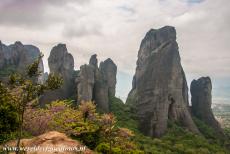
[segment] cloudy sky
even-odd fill
[[[132,77],[135,71],[137,55],[140,43],[146,32],[151,28],[156,29],[166,25],[171,25],[176,27],[177,33],[177,39],[179,44],[182,61],[189,85],[192,79],[202,76],[211,76],[213,83],[213,103],[230,103],[230,4],[230,0],[19,0],[0,0],[0,27],[1,41],[6,44],[11,44],[18,40],[25,44],[32,44],[37,46],[45,55],[44,64],[48,72],[47,58],[52,47],[58,43],[66,43],[69,52],[75,57],[75,68],[79,69],[80,65],[87,63],[92,54],[97,53],[99,60],[104,60],[110,56],[118,66],[118,75],[117,96],[125,100],[128,93],[131,88]]]

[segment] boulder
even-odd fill
[[[79,141],[71,139],[64,134],[56,131],[52,131],[45,133],[36,137],[35,137],[28,139],[22,139],[21,142],[21,146],[31,148],[31,149],[25,152],[28,154],[48,154],[46,153],[53,154],[71,154],[82,153],[82,152],[85,154],[93,154],[94,152],[92,151],[84,145],[79,142]],[[0,147],[1,149],[7,146],[10,147],[16,147],[16,141],[9,141],[4,145],[0,145]],[[13,152],[9,152],[9,154],[14,154],[15,152],[11,151]]]
[[[176,41],[176,31],[174,27],[168,26],[158,29],[151,29],[146,35],[142,41],[138,53],[138,58],[137,63],[136,72],[134,76],[133,87],[131,92],[129,96],[134,97],[127,99],[135,100],[137,112],[137,116],[139,120],[139,129],[146,135],[153,137],[159,137],[166,133],[168,120],[180,122],[183,126],[188,128],[191,131],[195,133],[199,133],[199,132],[192,119],[188,109],[188,89],[186,80],[184,72],[180,61],[180,57],[178,49],[178,45]]]
[[[196,117],[201,120],[214,129],[219,136],[224,136],[223,130],[222,130],[220,125],[216,119],[215,118],[213,114],[211,106],[212,104],[212,92],[211,94],[212,88],[212,83],[210,77],[202,77],[197,80],[193,80],[191,83],[190,89],[191,93],[192,111],[192,114]]]

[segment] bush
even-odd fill
[[[168,125],[168,129],[166,133],[163,137],[159,138],[155,138],[153,139],[144,135],[138,131],[137,118],[135,117],[136,113],[130,106],[123,103],[120,99],[116,98],[110,98],[111,108],[112,112],[116,115],[118,121],[117,125],[121,127],[126,127],[135,132],[135,135],[132,140],[136,144],[138,148],[142,150],[146,153],[161,154],[169,153],[171,154],[186,153],[190,154],[199,153],[229,153],[220,143],[216,138],[214,134],[215,134],[213,130],[202,122],[196,119],[194,120],[202,133],[204,133],[204,136],[195,135],[178,124],[180,123],[171,122],[169,121]]]
[[[129,129],[117,127],[116,122],[116,117],[112,114],[105,114],[101,115],[96,112],[96,105],[91,102],[83,102],[77,107],[72,107],[70,102],[66,101],[55,101],[48,105],[44,109],[40,108],[31,108],[26,110],[24,127],[26,131],[30,134],[35,135],[39,135],[47,131],[54,130],[65,133],[75,139],[80,141],[90,148],[94,149],[101,143],[106,143],[114,149],[114,153],[116,153],[120,150],[127,152],[137,150],[136,145],[131,140],[133,133]]]
[[[0,143],[4,142],[10,139],[14,139],[16,136],[16,135],[15,131],[17,130],[19,122],[16,103],[15,105],[13,96],[9,93],[8,89],[1,83],[0,84]]]
[[[96,148],[95,150],[98,152],[103,153],[104,154],[109,153],[110,148],[108,143],[100,143]]]

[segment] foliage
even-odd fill
[[[44,88],[46,88],[48,90],[53,90],[57,89],[62,85],[63,81],[63,78],[62,80],[61,76],[51,73],[50,73],[47,80],[46,81]]]
[[[54,90],[53,86],[56,88],[60,87],[62,83],[62,79],[59,77],[55,78],[51,75],[45,84],[40,84],[34,81],[34,78],[38,78],[41,72],[39,72],[38,66],[43,56],[44,55],[39,55],[38,59],[33,62],[32,64],[28,66],[27,70],[22,74],[17,73],[11,74],[9,78],[8,85],[9,90],[5,90],[5,92],[3,88],[5,95],[1,95],[1,96],[5,103],[4,105],[5,109],[3,113],[2,111],[3,116],[12,116],[14,117],[10,117],[14,119],[17,115],[18,122],[14,123],[17,125],[18,129],[18,137],[17,146],[19,150],[20,140],[23,134],[23,132],[24,114],[27,108],[27,107],[36,102],[37,98],[46,90]],[[8,115],[7,107],[7,105],[9,109],[9,104],[11,104],[11,109],[13,104],[15,110],[16,114],[11,113]],[[11,95],[12,100],[11,100],[7,97]],[[16,151],[17,154],[20,151]],[[50,80],[52,79],[57,79],[55,80]],[[13,125],[10,129],[14,127]],[[52,87],[48,86],[52,85]],[[52,84],[49,83],[50,81]],[[13,99],[13,103],[12,102]]]
[[[17,109],[15,105],[15,101],[13,97],[9,92],[7,88],[1,83],[0,84],[0,143],[1,143],[9,139],[11,139],[15,138],[15,133],[13,133],[17,130],[19,122],[18,119]]]
[[[54,101],[46,106],[45,108],[31,108],[27,109],[25,116],[25,120],[24,127],[30,134],[35,135],[39,135],[47,131],[52,130],[56,130],[65,133],[69,135],[79,135],[79,134],[93,130],[93,126],[92,126],[88,123],[93,122],[94,118],[92,117],[96,116],[95,108],[95,105],[87,103],[86,103],[79,105],[78,109],[73,108],[70,101]],[[88,108],[91,111],[87,111],[89,116],[85,117],[85,113]],[[90,122],[85,120],[85,118],[91,119],[90,120]]]
[[[121,99],[114,97],[110,97],[110,110],[116,117],[117,121],[117,125],[121,127],[125,127],[130,129],[131,130],[136,132],[138,131],[136,113],[135,115],[136,111],[128,105],[124,104]]]
[[[45,108],[32,108],[28,109],[25,115],[25,119],[24,127],[26,131],[30,134],[35,135],[39,135],[50,130],[54,130],[65,133],[70,136],[81,141],[89,147],[93,149],[96,147],[99,141],[99,117],[96,111],[96,105],[91,102],[83,102],[77,107],[73,107],[70,101],[54,101],[46,106]]]
[[[123,103],[120,99],[116,98],[110,98],[111,106],[111,110],[117,118],[118,122],[117,121],[118,126],[126,127],[134,131],[135,135],[133,141],[137,145],[139,149],[143,150],[145,153],[162,154],[177,154],[179,153],[192,154],[221,153],[229,153],[218,140],[217,141],[214,134],[213,136],[213,130],[209,127],[203,123],[199,121],[197,124],[199,129],[200,129],[204,132],[205,136],[196,135],[190,132],[184,128],[172,122],[168,123],[169,128],[166,134],[161,138],[151,138],[144,135],[138,131],[138,127],[137,122],[135,115],[136,115],[136,111],[129,106]]]
[[[15,101],[12,95],[9,93],[7,88],[1,83],[0,84],[0,133],[8,133],[17,129],[18,125],[18,116],[16,111]]]
[[[112,154],[125,154],[123,153],[128,154],[144,154],[144,152],[140,150],[136,150],[124,151],[119,147],[115,147],[111,149],[111,150],[110,152],[110,147],[108,143],[100,143],[95,150],[100,153],[107,154],[111,153]]]
[[[71,101],[54,101],[44,107],[46,108],[39,108],[33,105],[36,101],[36,98],[46,90],[53,90],[61,86],[62,81],[60,77],[53,74],[50,74],[48,79],[45,84],[37,84],[30,79],[39,74],[37,67],[38,61],[28,67],[27,74],[25,77],[19,74],[13,74],[10,76],[9,83],[10,87],[7,89],[4,85],[0,84],[0,128],[1,134],[6,134],[5,137],[0,136],[1,141],[8,139],[15,138],[15,132],[20,124],[22,124],[25,131],[31,135],[37,136],[51,130],[54,130],[65,133],[73,138],[78,140],[90,148],[100,153],[123,154],[123,153],[132,154],[146,153],[161,154],[191,154],[226,153],[230,152],[226,150],[216,137],[213,130],[202,122],[197,119],[194,120],[203,136],[193,134],[184,128],[170,121],[168,123],[169,128],[166,133],[162,138],[152,138],[145,136],[139,132],[136,114],[136,109],[130,106],[125,104],[119,99],[115,97],[110,98],[110,109],[113,113],[99,114],[96,110],[96,105],[92,102],[82,102],[77,106],[73,106]],[[226,129],[226,133],[230,139],[230,131]]]
[[[25,131],[29,134],[33,136],[36,136],[45,133],[47,130],[48,132],[49,122],[51,120],[50,116],[51,117],[50,113],[46,110],[42,109],[36,109],[30,108],[25,111],[23,127]]]
[[[130,139],[134,136],[133,132],[126,128],[121,128],[116,126],[116,120],[113,114],[98,114],[96,111],[96,105],[91,102],[83,102],[77,107],[72,106],[70,102],[66,101],[54,101],[48,105],[44,108],[31,108],[26,111],[24,127],[26,131],[30,134],[34,135],[38,135],[43,133],[47,131],[54,130],[65,133],[75,139],[79,140],[90,148],[93,149],[97,148],[100,144],[104,143],[109,145],[110,152],[114,150],[123,151],[129,152],[137,150],[135,143]]]
[[[198,127],[199,131],[207,138],[212,139],[217,139],[217,137],[215,135],[215,131],[210,127],[200,120],[195,117],[193,117],[193,120]]]
[[[131,151],[136,149],[136,145],[131,141],[131,139],[134,135],[132,131],[126,128],[123,128],[117,127],[116,123],[116,119],[114,115],[110,113],[111,114],[106,114],[102,115],[101,120],[101,134],[103,142],[108,143],[109,143],[109,153],[113,152],[112,151],[112,147],[116,147],[123,151],[129,152],[131,149]]]
[[[0,76],[2,77],[6,77],[10,75],[11,74],[16,71],[16,67],[13,65],[9,65],[7,66],[6,66],[0,70]]]

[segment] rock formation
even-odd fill
[[[108,112],[109,110],[109,97],[108,84],[105,79],[103,75],[97,67],[95,70],[95,83],[93,92],[94,94],[93,99],[97,105],[98,108],[103,111]]]
[[[79,142],[79,141],[71,139],[64,134],[56,131],[51,131],[46,133],[45,133],[36,137],[35,137],[28,139],[21,139],[21,146],[26,147],[38,147],[36,148],[32,148],[25,153],[30,154],[64,154],[62,153],[69,154],[83,153],[86,154],[93,154],[94,152],[92,151],[84,145]],[[15,147],[16,143],[17,143],[15,139],[14,141],[10,141],[4,144],[6,146],[0,145],[1,150],[4,147],[8,146],[9,147]],[[78,147],[79,149],[72,150],[67,149],[69,148],[75,148]],[[14,154],[16,153],[12,151],[8,153],[10,154]],[[45,150],[49,147],[49,151]],[[65,151],[64,148],[64,147],[67,148]],[[56,149],[57,150],[52,150],[52,149]]]
[[[49,92],[46,93],[41,97],[40,102],[42,105],[49,102],[60,99],[66,99],[71,97],[74,93],[75,88],[74,85],[74,61],[73,56],[69,53],[68,52],[65,44],[58,44],[57,46],[53,47],[50,53],[50,55],[48,59],[49,69],[50,67],[50,73],[52,73],[56,75],[60,75],[63,79],[63,85],[59,89]]]
[[[116,85],[116,81],[117,67],[114,63],[109,57],[108,59],[103,62],[100,63],[100,70],[102,73],[104,77],[105,81],[108,85],[109,95],[114,97],[115,95]]]
[[[102,61],[98,69],[98,62],[96,54],[91,56],[89,63],[81,66],[79,71],[74,71],[74,60],[72,55],[68,52],[65,44],[59,44],[52,48],[48,61],[50,72],[56,75],[60,75],[63,79],[64,83],[59,89],[53,91],[49,91],[42,95],[39,100],[41,106],[43,106],[47,103],[57,100],[61,99],[77,98],[77,102],[93,100],[97,105],[97,107],[103,111],[108,112],[109,110],[109,96],[115,96],[116,80],[117,67],[111,59],[109,58],[103,62]],[[8,78],[9,72],[18,72],[23,73],[28,65],[34,62],[35,59],[39,56],[40,52],[38,48],[34,46],[30,45],[24,45],[20,42],[15,42],[15,44],[7,46],[0,42],[0,81],[7,80],[4,78]],[[38,77],[37,81],[43,84],[48,77],[48,73],[44,73],[43,62],[41,61],[39,65],[39,69],[42,73],[42,75]]]
[[[180,57],[176,40],[176,32],[174,27],[167,26],[156,30],[157,29],[152,29],[148,32],[143,40],[142,40],[138,55],[137,65],[133,83],[133,88],[129,96],[133,96],[135,98],[127,98],[132,100],[136,100],[137,116],[139,120],[139,127],[142,132],[147,135],[153,137],[160,137],[166,132],[168,120],[177,121],[181,123],[191,131],[197,133],[199,132],[192,119],[190,114],[188,110],[188,89],[186,80],[184,72],[180,61]]]
[[[97,55],[95,54],[90,57],[89,65],[91,65],[95,67],[96,69],[98,66],[98,64]]]
[[[4,78],[8,78],[8,77],[12,72],[25,73],[27,66],[31,64],[37,59],[40,54],[40,50],[36,47],[31,45],[24,45],[20,42],[18,41],[13,44],[8,46],[1,43],[1,40],[0,42],[0,80],[4,80]],[[43,82],[43,74],[44,70],[43,66],[43,62],[41,61],[39,64],[39,68],[38,68],[41,73],[41,77],[40,75],[36,80],[38,82]]]
[[[190,89],[192,98],[191,97],[192,107],[192,114],[196,117],[201,120],[214,129],[219,136],[223,136],[223,131],[220,126],[218,122],[216,120],[214,116],[211,108],[212,100],[212,96],[211,92],[212,90],[212,86],[211,79],[208,77],[202,77],[197,80],[194,80],[192,81]]]
[[[97,55],[95,54],[91,56],[89,63],[89,65],[84,65],[80,67],[80,72],[77,78],[76,77],[77,91],[77,98],[78,102],[91,100],[96,102],[98,108],[102,111],[107,112],[109,111],[109,96],[115,96],[116,77],[117,67],[111,59],[108,59],[103,62],[101,62],[100,67],[101,68],[98,68],[98,64]]]
[[[84,64],[80,67],[80,71],[79,75],[76,79],[77,89],[77,100],[80,104],[81,101],[91,101],[93,98],[93,92],[95,80],[95,73],[94,75],[95,70],[93,66]]]

